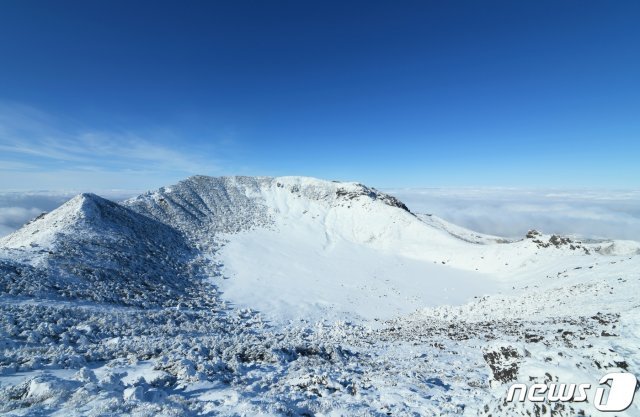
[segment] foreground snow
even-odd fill
[[[504,397],[511,382],[587,382],[595,384],[608,371],[627,371],[640,375],[639,248],[636,242],[577,242],[564,238],[533,233],[521,241],[510,242],[457,227],[433,216],[413,215],[396,199],[358,184],[328,182],[306,178],[194,177],[174,186],[148,193],[119,205],[92,195],[81,196],[0,241],[0,412],[10,415],[230,415],[363,415],[550,415],[599,415],[590,403],[505,404]],[[620,415],[637,415],[640,409],[636,403]]]

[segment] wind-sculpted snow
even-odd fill
[[[195,177],[119,204],[85,193],[0,240],[0,414],[16,416],[390,416],[553,416],[598,415],[592,403],[507,403],[504,398],[511,383],[597,383],[606,372],[630,372],[640,375],[640,306],[636,298],[640,290],[638,242],[590,242],[532,231],[519,242],[478,234],[429,215],[413,215],[399,200],[357,183],[339,183],[305,178]],[[635,404],[617,416],[638,416],[640,408]]]

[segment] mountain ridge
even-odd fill
[[[43,214],[0,241],[4,286],[16,294],[33,295],[30,286],[39,288],[37,293],[137,305],[153,300],[151,304],[201,302],[206,298],[192,295],[204,284],[215,298],[217,285],[241,305],[272,308],[251,295],[252,288],[259,288],[277,300],[293,289],[305,294],[307,304],[315,304],[321,288],[309,282],[322,282],[332,290],[324,295],[332,309],[363,309],[368,298],[384,295],[391,312],[421,307],[421,303],[461,302],[470,294],[462,288],[474,289],[483,285],[488,289],[510,280],[513,274],[523,275],[533,266],[552,268],[556,259],[594,252],[610,255],[639,253],[639,246],[633,242],[578,243],[566,238],[535,233],[519,241],[511,241],[470,231],[433,216],[413,214],[400,200],[359,183],[329,181],[306,177],[193,176],[179,182],[117,203],[91,193],[81,193],[50,213]],[[369,288],[367,295],[355,304],[340,291],[345,285]],[[458,277],[453,292],[441,293],[438,276]],[[360,271],[357,279],[335,278],[339,272],[331,267],[338,260],[344,270]],[[393,274],[387,265],[394,265],[405,281],[373,279],[381,273]],[[426,298],[411,296],[412,287],[430,295]],[[465,271],[478,272],[477,278],[465,275]],[[401,290],[393,286],[401,282]],[[335,276],[328,280],[322,275]]]

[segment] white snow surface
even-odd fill
[[[194,177],[118,204],[91,194],[80,194],[58,209],[36,219],[0,241],[0,414],[70,416],[90,415],[351,416],[493,415],[542,416],[602,415],[589,403],[505,404],[507,387],[514,382],[596,383],[607,372],[630,372],[640,376],[640,303],[640,243],[633,241],[579,241],[532,231],[517,242],[476,233],[433,216],[411,213],[399,200],[364,185],[297,177]],[[637,402],[619,416],[639,415]]]
[[[218,284],[226,298],[239,306],[256,308],[272,318],[292,320],[301,317],[317,320],[345,318],[386,319],[426,306],[461,303],[475,295],[495,292],[499,283],[487,274],[470,273],[463,264],[458,268],[443,265],[441,259],[449,260],[447,253],[465,249],[466,243],[444,231],[431,227],[410,213],[365,194],[357,183],[332,183],[309,178],[285,177],[266,183],[253,195],[266,204],[268,217],[274,220],[270,227],[253,229],[231,234],[223,234],[224,246],[215,256],[224,266],[222,272],[227,279]],[[337,195],[343,191],[354,195],[344,199]]]

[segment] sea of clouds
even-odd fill
[[[535,229],[548,233],[553,233],[591,238],[606,238],[640,240],[640,190],[536,190],[497,188],[427,188],[423,189],[400,189],[384,190],[400,198],[413,212],[434,214],[449,221],[476,231],[511,238],[522,238],[529,229]]]

